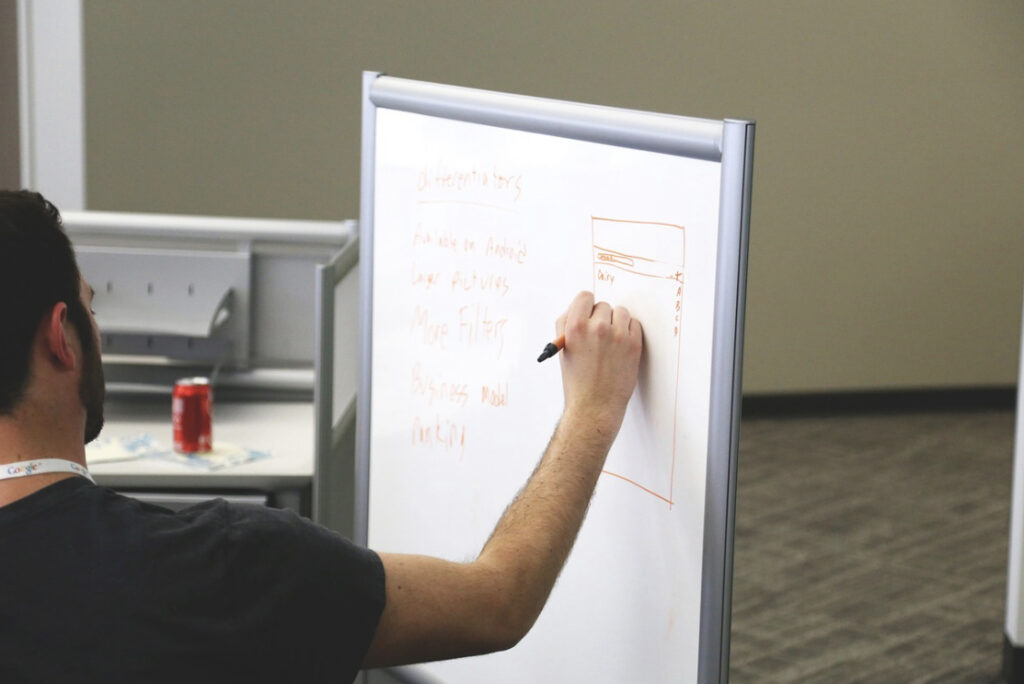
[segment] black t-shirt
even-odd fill
[[[151,682],[347,682],[355,678],[384,607],[384,572],[378,555],[287,511],[210,501],[175,513],[123,496],[78,477],[63,480],[0,509],[0,683]]]

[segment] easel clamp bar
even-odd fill
[[[719,121],[645,112],[611,107],[587,105],[545,98],[527,97],[461,87],[421,82],[379,75],[370,89],[370,99],[376,106],[392,109],[531,132],[536,132],[592,142],[603,143],[721,162],[722,150],[723,122]]]

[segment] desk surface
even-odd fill
[[[213,434],[215,442],[222,441],[271,453],[271,457],[211,472],[202,471],[187,465],[164,460],[147,458],[90,465],[90,471],[98,483],[105,486],[125,488],[200,488],[204,489],[235,488],[270,490],[303,487],[311,482],[314,471],[314,413],[312,402],[217,402],[214,407]],[[105,423],[102,436],[125,438],[147,433],[169,448],[172,442],[170,398],[112,397],[105,402]]]

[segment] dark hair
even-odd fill
[[[75,327],[85,354],[94,352],[94,341],[90,319],[80,299],[80,277],[71,243],[61,226],[59,210],[39,193],[27,191],[0,191],[0,415],[9,415],[22,398],[29,380],[32,344],[40,323],[59,301],[68,304],[68,318]]]

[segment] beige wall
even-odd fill
[[[0,0],[0,188],[9,189],[20,187],[20,162],[18,75],[18,64],[16,6],[16,0]]]
[[[748,300],[745,388],[749,392],[998,385],[1016,381],[1024,249],[1024,12],[1020,2],[964,2],[960,0],[728,2],[557,0],[540,2],[249,0],[86,0],[84,10],[89,208],[314,218],[356,217],[358,209],[360,71],[381,70],[395,75],[513,92],[698,116],[752,118],[758,120]]]

